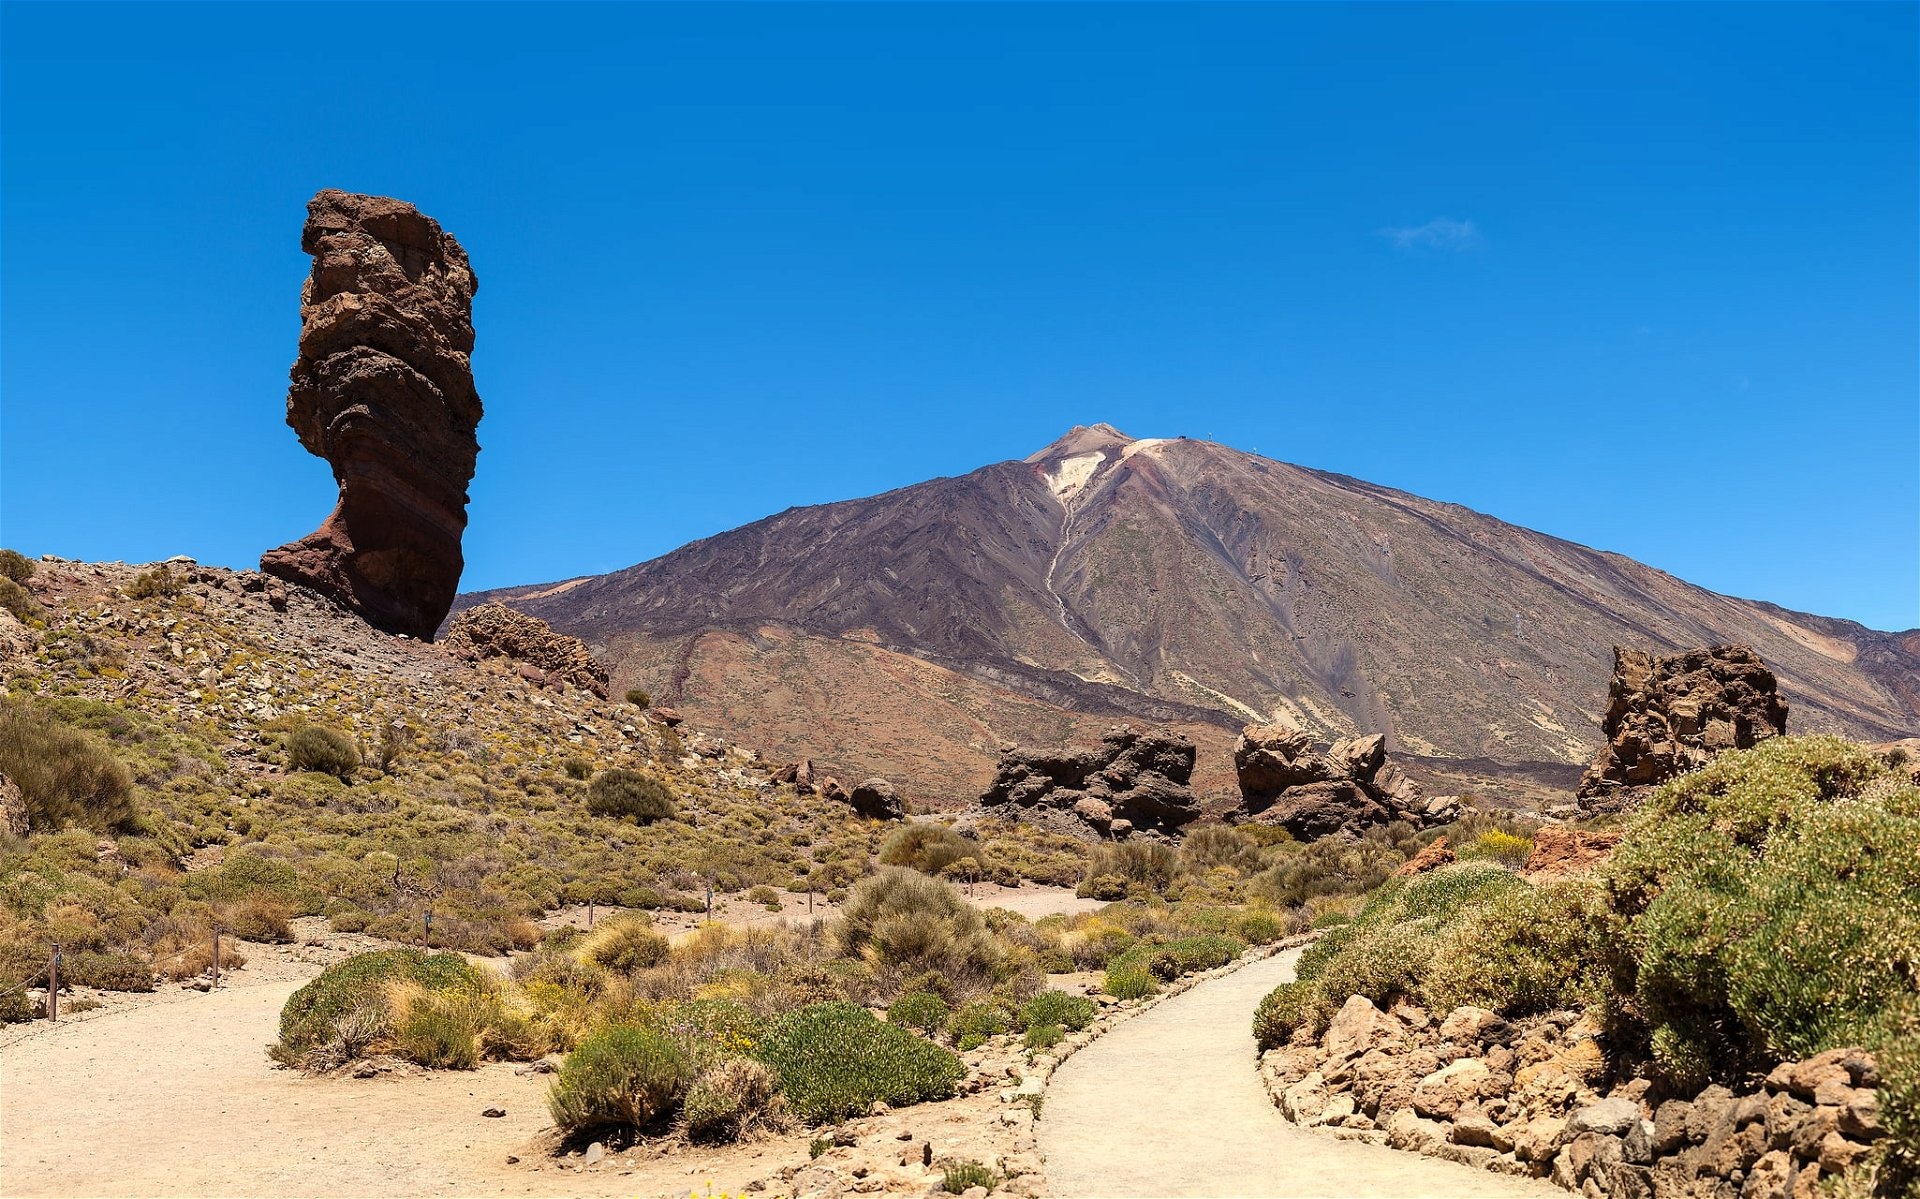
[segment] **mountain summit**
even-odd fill
[[[1779,675],[1797,731],[1827,729],[1880,740],[1920,729],[1920,630],[1897,634],[1712,593],[1644,565],[1417,496],[1193,439],[1135,439],[1106,424],[1077,427],[1030,457],[869,497],[784,512],[612,574],[462,597],[461,605],[498,598],[588,641],[612,663],[617,687],[638,686],[769,754],[816,757],[855,774],[886,773],[917,794],[961,799],[984,786],[1001,743],[1054,744],[1093,737],[1120,718],[1176,726],[1202,745],[1196,786],[1225,782],[1224,750],[1238,724],[1284,715],[1325,736],[1384,730],[1397,751],[1426,757],[1576,764],[1594,754],[1615,644],[1660,652],[1731,641],[1751,645]]]

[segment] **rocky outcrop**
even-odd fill
[[[503,657],[515,663],[525,679],[543,687],[570,685],[606,698],[609,674],[579,639],[555,632],[543,621],[495,602],[462,610],[450,623],[443,648],[469,662]]]
[[[816,776],[812,759],[804,759],[785,765],[773,772],[770,780],[776,784],[785,784],[793,786],[797,793],[804,795],[813,793],[816,789]]]
[[[1580,810],[1590,813],[1614,812],[1636,805],[1649,789],[1703,765],[1721,750],[1749,748],[1758,742],[1785,733],[1788,708],[1778,691],[1776,678],[1752,649],[1742,645],[1721,645],[1664,657],[1616,646],[1614,671],[1603,728],[1606,744],[1584,775],[1577,793]]]
[[[1609,858],[1624,834],[1619,829],[1582,829],[1559,825],[1544,825],[1533,832],[1533,847],[1522,869],[1522,877],[1535,882],[1561,877],[1596,866]]]
[[[1716,1084],[1687,1099],[1659,1097],[1644,1078],[1611,1085],[1599,1025],[1572,1012],[1554,1012],[1510,1022],[1485,1009],[1462,1006],[1440,1019],[1406,1002],[1385,1013],[1361,996],[1347,1000],[1318,1041],[1306,1035],[1261,1057],[1261,1078],[1284,1117],[1298,1124],[1506,1174],[1540,1177],[1596,1199],[1714,1199],[1723,1196],[1811,1199],[1820,1180],[1846,1170],[1880,1138],[1877,1064],[1865,1050],[1839,1049],[1776,1068],[1759,1086],[1741,1095]]]
[[[1173,834],[1200,815],[1201,807],[1190,786],[1196,751],[1192,742],[1176,735],[1142,733],[1128,726],[1109,730],[1097,749],[1063,753],[1010,748],[1003,750],[994,780],[979,802],[985,814],[1046,823],[1070,832],[1123,838],[1138,832]]]
[[[1394,871],[1394,877],[1408,877],[1429,872],[1454,863],[1458,860],[1456,853],[1451,849],[1446,835],[1441,835]]]
[[[1386,759],[1384,734],[1340,739],[1324,750],[1316,749],[1310,734],[1293,723],[1247,724],[1235,744],[1234,761],[1243,801],[1226,817],[1230,822],[1280,824],[1301,841],[1358,831],[1400,819],[1422,826],[1442,823],[1459,814],[1458,797],[1427,798],[1419,784]]]
[[[13,837],[26,837],[29,827],[29,812],[24,796],[19,787],[4,774],[0,772],[0,832]]]
[[[892,783],[885,778],[875,777],[866,780],[852,788],[846,801],[861,815],[870,819],[889,821],[897,821],[906,819],[906,810]]]
[[[398,200],[325,190],[310,201],[301,246],[315,260],[302,297],[302,328],[287,401],[287,421],[309,451],[329,461],[340,490],[337,507],[317,531],[262,556],[262,571],[320,592],[383,630],[430,640],[452,604],[463,566],[461,543],[482,407],[471,376],[471,301],[478,285],[463,248],[432,219]]]

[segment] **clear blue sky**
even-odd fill
[[[466,546],[470,589],[617,568],[786,507],[871,493],[1029,453],[1074,424],[1106,420],[1138,436],[1192,434],[1413,491],[1639,559],[1715,589],[1895,629],[1920,625],[1920,403],[1917,382],[1916,7],[1905,4],[1386,5],[334,6],[4,6],[0,539],[29,552],[141,561],[180,552],[239,567],[317,525],[334,499],[330,475],[282,423],[286,371],[296,352],[304,201],[328,185],[410,199],[462,239],[480,276],[476,373],[487,410]]]

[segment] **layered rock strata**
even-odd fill
[[[1743,645],[1720,645],[1663,657],[1615,646],[1615,664],[1603,726],[1606,743],[1582,779],[1577,793],[1580,810],[1591,813],[1618,811],[1637,804],[1649,789],[1702,766],[1721,750],[1750,748],[1759,741],[1785,734],[1788,710],[1774,675],[1754,651]]]
[[[1127,726],[1108,730],[1097,748],[1067,753],[1004,748],[994,780],[978,802],[983,814],[1040,822],[1077,834],[1124,838],[1137,833],[1174,834],[1201,814],[1201,806],[1190,785],[1196,753],[1194,743],[1179,735],[1144,733]]]
[[[301,246],[315,260],[302,295],[302,328],[287,400],[287,421],[310,452],[328,460],[339,488],[338,504],[319,530],[262,556],[262,571],[313,589],[383,630],[430,640],[450,609],[463,568],[461,545],[482,409],[469,366],[474,339],[470,305],[478,284],[460,244],[414,206],[392,199],[325,190],[310,201]]]

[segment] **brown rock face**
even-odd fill
[[[1562,825],[1546,825],[1534,831],[1532,850],[1521,874],[1531,882],[1560,877],[1597,865],[1609,858],[1622,837],[1621,830],[1593,830],[1572,828]]]
[[[1409,877],[1441,868],[1457,861],[1457,856],[1448,845],[1448,838],[1443,834],[1394,871],[1395,877]]]
[[[579,639],[554,632],[545,622],[500,604],[488,604],[464,610],[451,623],[444,644],[446,650],[470,661],[502,657],[518,663],[530,681],[542,686],[568,684],[606,698],[608,673]]]
[[[1721,750],[1750,748],[1759,741],[1786,733],[1787,705],[1778,692],[1776,678],[1752,649],[1742,645],[1721,645],[1666,657],[1618,647],[1603,730],[1607,743],[1581,780],[1578,794],[1583,811],[1616,811],[1631,805],[1649,788],[1702,766]]]
[[[25,799],[18,786],[5,775],[0,773],[0,832],[13,837],[26,837],[29,827],[29,814]]]
[[[1356,832],[1400,818],[1419,825],[1439,823],[1454,816],[1458,803],[1426,798],[1420,785],[1386,759],[1383,734],[1339,739],[1324,751],[1314,749],[1310,734],[1291,724],[1246,725],[1236,743],[1233,757],[1242,795],[1241,804],[1226,817],[1231,821],[1281,824],[1300,839],[1310,840],[1342,832]]]
[[[341,490],[337,507],[316,532],[262,556],[262,571],[321,592],[383,630],[430,640],[451,606],[463,566],[461,545],[482,409],[471,375],[471,301],[478,285],[462,247],[431,219],[403,201],[325,190],[311,200],[301,246],[315,261],[302,297],[302,329],[287,402],[287,421],[309,451],[328,460]]]
[[[1077,753],[1053,753],[1015,749],[1003,750],[995,779],[980,800],[981,807],[999,817],[1040,820],[1070,832],[1122,836],[1132,831],[1173,833],[1199,816],[1202,807],[1189,786],[1196,754],[1194,743],[1176,735],[1144,734],[1128,727],[1109,730],[1098,748]]]

